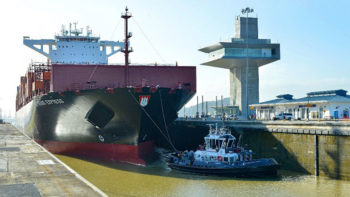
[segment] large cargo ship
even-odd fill
[[[168,140],[167,126],[177,118],[177,111],[196,93],[196,68],[192,66],[162,65],[129,65],[129,53],[133,51],[128,40],[132,35],[128,30],[128,20],[132,15],[127,9],[122,16],[125,26],[125,38],[123,42],[115,41],[102,41],[99,37],[91,35],[91,30],[87,27],[85,32],[81,29],[76,29],[76,24],[70,25],[67,31],[63,25],[60,35],[55,35],[55,39],[45,39],[35,40],[28,37],[23,37],[23,44],[48,57],[47,63],[32,63],[29,67],[26,75],[21,77],[20,84],[17,88],[16,105],[16,126],[52,153],[92,157],[105,160],[111,160],[145,165],[149,156],[153,153],[155,144],[159,141]],[[119,52],[125,53],[125,63],[121,65],[114,65],[108,64],[108,57]]]

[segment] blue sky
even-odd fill
[[[270,39],[281,44],[281,60],[260,68],[260,101],[272,99],[278,94],[287,93],[300,97],[311,91],[334,89],[343,89],[350,90],[349,54],[350,38],[350,22],[349,1],[301,0],[290,1],[284,0],[216,0],[174,0],[170,1],[152,0],[97,0],[58,0],[36,0],[30,1],[18,0],[1,3],[0,12],[2,30],[0,34],[2,41],[0,48],[2,62],[0,76],[0,106],[5,112],[10,110],[14,111],[14,103],[16,87],[19,82],[19,77],[24,74],[30,61],[46,61],[43,57],[23,45],[21,40],[24,35],[34,38],[53,38],[54,34],[60,30],[61,25],[76,21],[83,27],[89,25],[95,34],[100,35],[103,40],[122,40],[123,24],[119,16],[127,4],[134,17],[131,21],[130,28],[134,36],[130,42],[135,51],[131,56],[131,62],[136,63],[174,63],[178,61],[180,65],[192,65],[197,66],[198,95],[204,95],[206,100],[213,100],[217,96],[229,96],[229,70],[199,66],[202,62],[206,61],[207,55],[198,51],[199,48],[224,40],[234,35],[234,18],[240,14],[240,10],[248,5],[256,11],[251,15],[259,17],[259,37]],[[122,62],[122,55],[120,54],[112,58],[109,62]],[[188,105],[196,103],[194,98]]]

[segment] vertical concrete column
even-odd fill
[[[242,71],[241,67],[239,66],[235,66],[237,67],[230,68],[230,105],[237,105],[241,111],[242,109],[242,102],[241,104],[242,94],[241,89],[243,88],[241,83]]]
[[[256,62],[251,62],[249,63],[248,80],[248,105],[252,104],[256,104],[259,103],[259,68]],[[253,109],[249,109],[248,107],[248,115],[253,114],[255,114],[255,110]]]
[[[248,79],[248,104],[246,101],[246,66],[237,66],[230,69],[230,104],[238,106],[242,114],[241,114],[244,118],[251,114],[254,114],[256,110],[252,109],[252,110],[247,107],[247,105],[259,103],[259,68],[255,62],[249,62]],[[248,114],[246,113],[248,108]]]

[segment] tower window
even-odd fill
[[[274,47],[271,51],[272,55],[276,55],[276,49]]]

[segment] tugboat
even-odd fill
[[[187,172],[228,176],[273,175],[277,175],[277,170],[280,166],[276,160],[272,158],[253,159],[253,154],[252,150],[247,150],[240,146],[240,140],[237,142],[235,138],[228,129],[223,127],[218,129],[217,124],[215,129],[209,124],[209,133],[205,138],[204,136],[205,141],[204,145],[200,145],[199,149],[194,152],[190,151],[178,152],[170,153],[167,158],[167,163],[170,168]]]

